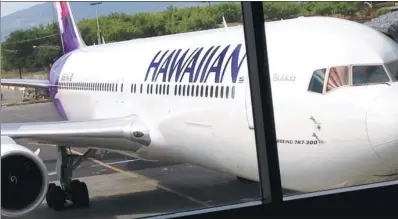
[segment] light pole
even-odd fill
[[[364,4],[368,5],[370,8],[370,17],[372,20],[373,16],[373,10],[372,3],[370,2],[364,2]]]
[[[88,5],[95,6],[96,16],[97,28],[97,32],[98,44],[101,44],[100,29],[99,24],[98,9],[98,5],[102,4],[102,2],[91,2],[93,3],[88,3],[90,4]]]

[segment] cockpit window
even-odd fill
[[[394,61],[396,62],[393,62],[389,64],[386,65],[392,76],[395,80],[398,80],[398,61]]]
[[[374,65],[370,66],[353,66],[352,70],[353,76],[353,85],[362,85],[369,84],[382,83],[389,82],[390,80],[387,74],[382,65]]]
[[[346,66],[341,66],[337,67],[334,67],[330,68],[328,79],[328,81],[326,91],[329,91],[338,87],[346,85],[349,85],[348,75],[349,71],[349,68]]]
[[[323,91],[324,80],[326,71],[326,69],[318,69],[320,70],[315,70],[311,79],[310,84],[308,90],[314,92],[318,93],[322,93]]]

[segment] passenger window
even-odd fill
[[[323,91],[324,80],[326,72],[326,69],[318,69],[320,70],[315,70],[312,76],[308,90],[314,92],[318,93],[322,93]]]
[[[226,89],[225,94],[225,96],[228,100],[229,96],[229,86],[227,86]]]
[[[186,85],[183,85],[183,90],[182,95],[185,96],[185,93]]]
[[[140,93],[142,93],[143,89],[143,84],[141,84],[140,87]]]
[[[168,96],[169,94],[169,85],[167,85],[167,90],[166,91]]]
[[[203,97],[204,90],[204,86],[202,85],[201,84],[200,93],[200,97]]]
[[[216,86],[215,89],[215,98],[218,98],[218,86]]]
[[[214,85],[210,86],[210,97],[213,97],[213,86]]]
[[[198,84],[196,87],[196,92],[195,96],[199,97],[197,96],[199,96],[199,92],[200,86]]]
[[[220,98],[223,98],[224,87],[222,85],[220,88]]]
[[[235,86],[232,86],[231,91],[231,98],[234,99],[235,95]]]
[[[133,92],[136,93],[137,84],[134,84],[134,88]]]
[[[341,66],[339,67],[334,67],[330,68],[329,73],[326,91],[329,91],[338,87],[346,85],[349,85],[348,76],[348,72],[349,68],[346,66]]]
[[[387,74],[382,65],[374,65],[370,66],[353,66],[352,70],[353,74],[353,85],[362,85],[369,84],[382,83],[389,82],[390,80]]]
[[[155,90],[155,94],[158,94],[158,84],[156,84]]]
[[[187,96],[189,96],[190,92],[190,85],[187,85]]]
[[[205,97],[208,97],[208,85],[206,85],[205,92]]]
[[[178,95],[181,96],[182,86],[180,84],[178,87]]]

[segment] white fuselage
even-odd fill
[[[68,119],[73,121],[123,117],[133,114],[138,116],[150,127],[152,142],[150,146],[134,152],[144,158],[186,162],[258,181],[257,159],[245,45],[242,27],[228,28],[152,38],[88,47],[72,52],[61,72],[57,97],[62,104]],[[318,18],[308,21],[298,19],[266,24],[268,51],[273,97],[282,184],[284,188],[302,191],[312,191],[353,184],[370,179],[373,175],[389,173],[396,165],[395,159],[384,159],[370,143],[366,117],[372,102],[384,92],[398,91],[396,83],[364,86],[343,86],[324,94],[309,92],[308,86],[314,71],[321,68],[367,64],[381,64],[398,59],[398,52],[386,47],[398,48],[389,39],[362,25],[331,18]],[[190,48],[182,62],[195,69],[191,82],[189,73],[176,75],[177,70],[171,75],[171,67],[176,55],[168,56],[172,51],[182,49],[179,57]],[[157,60],[169,49],[157,71],[163,66],[166,73],[165,82],[162,73],[157,74],[157,80],[151,81],[156,68],[150,68],[147,80],[145,78],[151,62],[160,50]],[[216,73],[209,73],[211,66],[216,66],[220,52],[230,44],[221,65],[221,72],[226,68],[224,76],[217,84]],[[117,90],[101,91],[97,83],[113,83]],[[243,61],[234,84],[231,68]],[[378,39],[357,44],[351,42],[359,36]],[[390,154],[398,154],[396,141],[383,152]],[[213,46],[221,46],[211,59],[204,55]],[[196,48],[204,48],[191,63],[186,62]],[[239,44],[243,44],[235,59],[227,60]],[[339,28],[348,32],[340,36],[334,31]],[[201,65],[202,70],[198,71],[202,59],[209,66]],[[111,149],[118,149],[116,145],[111,145]],[[372,46],[383,47],[375,50]],[[223,88],[223,98],[219,97]]]

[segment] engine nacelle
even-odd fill
[[[45,165],[39,156],[27,148],[17,144],[14,140],[6,136],[1,136],[1,213],[3,216],[14,217],[18,217],[27,214],[39,206],[45,198],[48,187],[48,173]]]

